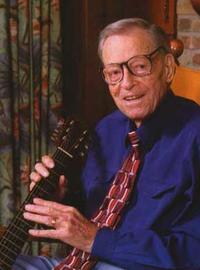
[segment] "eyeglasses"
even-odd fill
[[[114,85],[118,83],[123,79],[124,75],[124,71],[123,66],[125,66],[131,74],[140,77],[147,76],[147,75],[151,74],[152,68],[152,58],[159,50],[164,49],[164,48],[160,46],[148,55],[141,55],[135,56],[131,58],[127,61],[122,63],[116,63],[105,65],[101,70],[104,79],[106,83],[110,85]]]

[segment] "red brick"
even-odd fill
[[[181,36],[180,34],[179,39],[182,40],[183,44],[184,44],[184,48],[188,49],[189,48],[190,48],[192,42],[192,38],[189,36]]]
[[[193,36],[192,38],[192,42],[190,44],[190,49],[200,49],[200,36],[197,37]]]
[[[183,18],[179,20],[178,23],[178,31],[187,31],[191,30],[191,28],[192,20],[187,18]]]
[[[200,52],[199,54],[195,54],[192,59],[194,64],[197,65],[199,65],[200,67]]]
[[[192,25],[191,30],[194,32],[198,32],[199,34],[200,28],[200,20],[199,19],[197,20],[198,19],[193,19],[192,21]]]

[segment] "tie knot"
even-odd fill
[[[137,147],[139,144],[139,138],[136,132],[137,131],[131,131],[133,132],[129,132],[128,135],[130,141],[132,146],[135,147]]]

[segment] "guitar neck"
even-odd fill
[[[28,230],[34,227],[35,223],[28,221],[23,218],[23,214],[25,205],[33,202],[34,197],[39,197],[44,199],[48,199],[52,197],[52,195],[55,191],[58,183],[59,175],[64,174],[64,166],[59,159],[55,159],[57,155],[54,155],[55,167],[51,170],[48,178],[43,179],[38,183],[34,186],[33,190],[29,193],[22,205],[21,205],[19,210],[15,217],[14,217],[0,240],[0,269],[7,270],[11,269],[12,266],[18,255],[20,254],[23,247],[29,236],[28,234]]]

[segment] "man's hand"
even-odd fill
[[[43,176],[45,178],[49,176],[49,169],[52,169],[55,165],[53,160],[50,156],[46,155],[45,154],[42,158],[42,162],[40,162],[36,163],[35,167],[35,171],[33,171],[30,175],[31,182],[30,186],[30,190],[32,190],[36,183],[40,181]],[[61,175],[59,181],[58,189],[56,192],[56,197],[58,200],[62,200],[66,192],[66,179],[64,175]]]
[[[98,228],[95,224],[85,218],[78,210],[73,207],[64,205],[58,203],[37,198],[34,198],[33,204],[29,204],[25,206],[24,218],[40,224],[46,225],[53,228],[47,229],[43,229],[39,230],[33,229],[29,230],[30,234],[35,237],[42,237],[54,239],[57,239],[80,249],[87,252],[91,252],[91,250]]]

